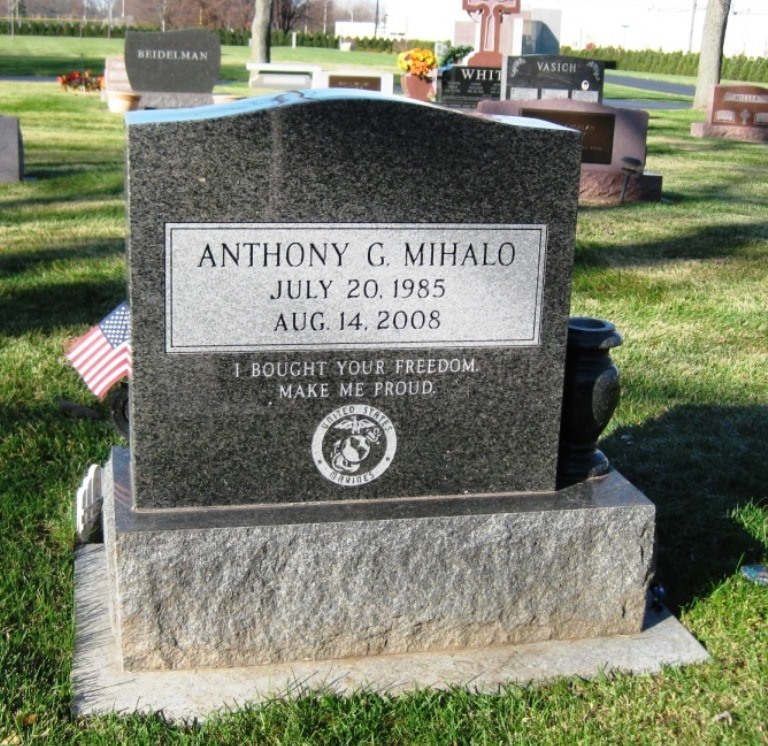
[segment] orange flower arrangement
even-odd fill
[[[429,78],[432,71],[437,67],[437,60],[432,51],[422,48],[415,48],[399,54],[397,62],[398,67],[408,74],[423,78]]]
[[[75,71],[65,75],[58,76],[57,79],[62,89],[66,90],[70,89],[86,91],[100,91],[103,87],[103,76],[92,76],[88,69],[83,72]]]

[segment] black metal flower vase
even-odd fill
[[[609,423],[618,403],[620,395],[619,371],[610,358],[610,350],[622,344],[622,337],[611,322],[593,318],[574,317],[569,320],[558,472],[558,486],[562,487],[607,474],[610,468],[608,459],[597,447],[598,438]]]

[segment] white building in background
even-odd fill
[[[522,12],[535,20],[541,20],[551,26],[559,21],[559,29],[555,29],[561,44],[582,49],[591,43],[599,46],[621,46],[628,49],[660,49],[664,51],[699,51],[707,0],[553,0],[522,0]],[[462,0],[382,0],[385,17],[384,32],[388,35],[409,38],[456,41],[456,22],[467,22],[468,16],[462,9]],[[740,54],[755,57],[768,56],[768,2],[764,0],[732,0],[725,44],[725,55],[730,56]]]

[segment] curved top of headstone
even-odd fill
[[[127,31],[125,41],[125,59],[126,69],[132,88],[136,91],[178,93],[208,93],[212,91],[220,71],[221,52],[219,39],[215,33],[200,29],[188,29],[168,32],[147,32]]]
[[[169,122],[189,122],[210,120],[269,111],[283,107],[313,103],[329,103],[353,100],[374,101],[407,107],[421,107],[449,116],[467,117],[466,113],[454,111],[445,108],[399,96],[393,96],[365,90],[351,89],[310,89],[302,91],[292,91],[207,106],[173,109],[143,110],[129,112],[124,116],[127,125],[158,124]],[[547,129],[566,129],[558,125],[544,121],[515,116],[496,115],[479,117],[481,119],[492,120],[521,127],[535,127]]]

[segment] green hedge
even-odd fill
[[[14,33],[18,35],[80,37],[111,38],[124,38],[126,30],[149,31],[159,31],[159,28],[112,26],[111,31],[105,23],[91,21],[84,23],[79,20],[65,21],[47,21],[31,19],[23,19],[14,25]],[[415,47],[433,48],[435,42],[420,40],[396,40],[376,38],[353,39],[353,51],[376,51],[384,53],[397,53]],[[338,48],[340,39],[333,34],[297,32],[297,46],[302,47],[329,48]],[[223,29],[216,29],[222,45],[249,46],[251,36],[250,29]],[[271,44],[275,47],[292,46],[292,33],[273,29],[271,33]],[[0,34],[9,35],[9,21],[0,21]]]
[[[14,25],[13,33],[17,35],[104,38],[124,38],[126,27],[119,25],[113,25],[110,32],[108,25],[101,22],[89,22],[83,23],[79,20],[65,21],[47,21],[31,19],[23,19]],[[9,21],[0,21],[0,35],[9,35]],[[158,29],[136,29],[129,27],[133,30],[160,30]]]
[[[297,46],[302,47],[327,48],[337,48],[339,40],[335,35],[318,32],[307,33],[303,32],[296,32]],[[292,32],[286,32],[279,30],[273,30],[271,33],[271,45],[275,47],[292,46]]]
[[[696,76],[699,62],[699,53],[674,52],[668,53],[650,50],[626,50],[619,47],[597,47],[587,50],[576,50],[564,45],[561,49],[561,54],[569,56],[616,62],[616,69],[628,71],[690,76]],[[722,79],[759,83],[768,83],[768,58],[750,58],[742,55],[724,58],[721,73]]]

